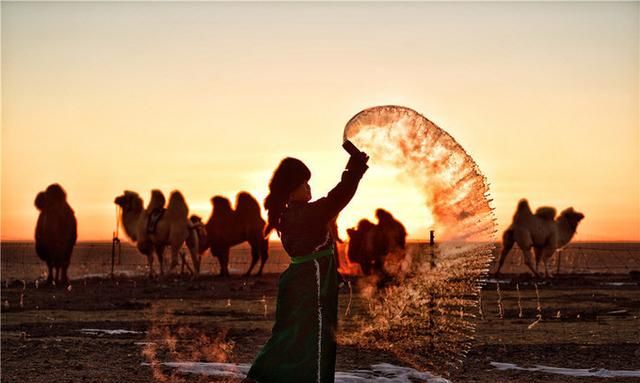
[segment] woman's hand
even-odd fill
[[[360,152],[350,156],[349,160],[346,166],[346,169],[351,172],[362,174],[368,169],[367,163],[370,157],[364,152]]]

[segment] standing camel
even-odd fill
[[[150,277],[154,277],[153,264],[153,257],[154,251],[158,259],[160,266],[160,274],[164,275],[163,258],[164,250],[169,245],[171,249],[171,260],[170,271],[177,267],[180,250],[185,241],[189,250],[194,268],[195,275],[199,274],[200,264],[200,259],[198,251],[198,238],[197,233],[192,227],[188,218],[188,207],[180,191],[172,191],[168,205],[164,210],[165,199],[161,191],[153,189],[147,209],[143,209],[143,201],[136,192],[125,191],[123,195],[117,197],[114,202],[121,207],[121,221],[126,234],[135,242],[138,249],[141,253],[147,256],[149,268]]]
[[[268,240],[263,233],[265,222],[261,216],[260,204],[247,192],[239,192],[236,199],[236,210],[232,208],[229,200],[221,196],[216,196],[212,198],[213,211],[206,227],[209,242],[212,255],[217,257],[220,263],[220,276],[229,276],[228,264],[230,248],[247,240],[251,247],[252,262],[245,275],[250,275],[258,260],[262,260],[257,274],[261,275],[268,256]]]
[[[581,213],[577,212],[571,207],[562,211],[559,217],[555,219],[556,211],[553,207],[541,207],[533,214],[526,199],[522,199],[519,203],[511,225],[503,234],[503,247],[500,257],[496,274],[499,274],[507,255],[516,242],[523,253],[525,263],[536,277],[539,277],[538,269],[539,261],[543,261],[545,269],[545,277],[552,277],[548,264],[550,259],[557,249],[568,244],[576,232],[578,224],[585,216]],[[532,247],[535,252],[535,269],[532,261],[531,252]]]
[[[403,224],[394,218],[392,214],[380,208],[375,211],[379,223],[375,224],[366,219],[362,219],[358,224],[357,229],[348,229],[347,232],[350,238],[348,248],[348,257],[352,262],[360,264],[362,270],[365,275],[369,275],[373,273],[384,273],[385,258],[391,253],[405,250],[407,232]]]
[[[74,212],[66,200],[66,191],[58,184],[52,184],[43,192],[39,192],[35,200],[35,205],[40,212],[37,222],[35,233],[35,243],[37,256],[46,262],[48,268],[47,285],[51,284],[55,279],[55,283],[65,285],[69,283],[67,271],[69,266],[72,252],[77,239],[77,223]]]

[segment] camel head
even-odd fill
[[[143,201],[137,193],[132,191],[124,191],[123,195],[119,196],[115,198],[114,203],[122,208],[124,212],[135,212],[133,213],[140,212],[143,208]]]
[[[189,219],[192,224],[195,225],[202,224],[202,219],[200,216],[193,214],[195,215],[191,215]]]
[[[38,193],[35,202],[35,206],[40,210],[42,210],[55,205],[66,202],[66,192],[58,183],[49,185],[45,191]]]
[[[571,206],[570,208],[563,210],[559,216],[558,221],[562,220],[566,222],[574,233],[580,221],[585,217],[583,213],[577,212]]]

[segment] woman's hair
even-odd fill
[[[282,215],[287,205],[291,193],[302,184],[310,179],[311,173],[307,166],[301,161],[294,158],[288,157],[282,160],[274,172],[269,185],[269,193],[264,202],[264,206],[268,213],[268,223],[264,231],[265,238],[274,228],[280,235],[280,223]]]

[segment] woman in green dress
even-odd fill
[[[338,275],[335,254],[335,239],[331,236],[330,224],[354,196],[359,182],[367,168],[368,156],[362,152],[351,156],[340,181],[325,197],[312,202],[309,181],[311,174],[306,165],[296,158],[285,158],[275,171],[269,185],[270,192],[265,201],[265,207],[268,211],[268,223],[266,234],[275,229],[280,236],[284,248],[291,258],[291,265],[280,275],[276,313],[276,318],[271,337],[258,354],[244,382],[273,383],[333,383],[335,374],[338,291]]]

